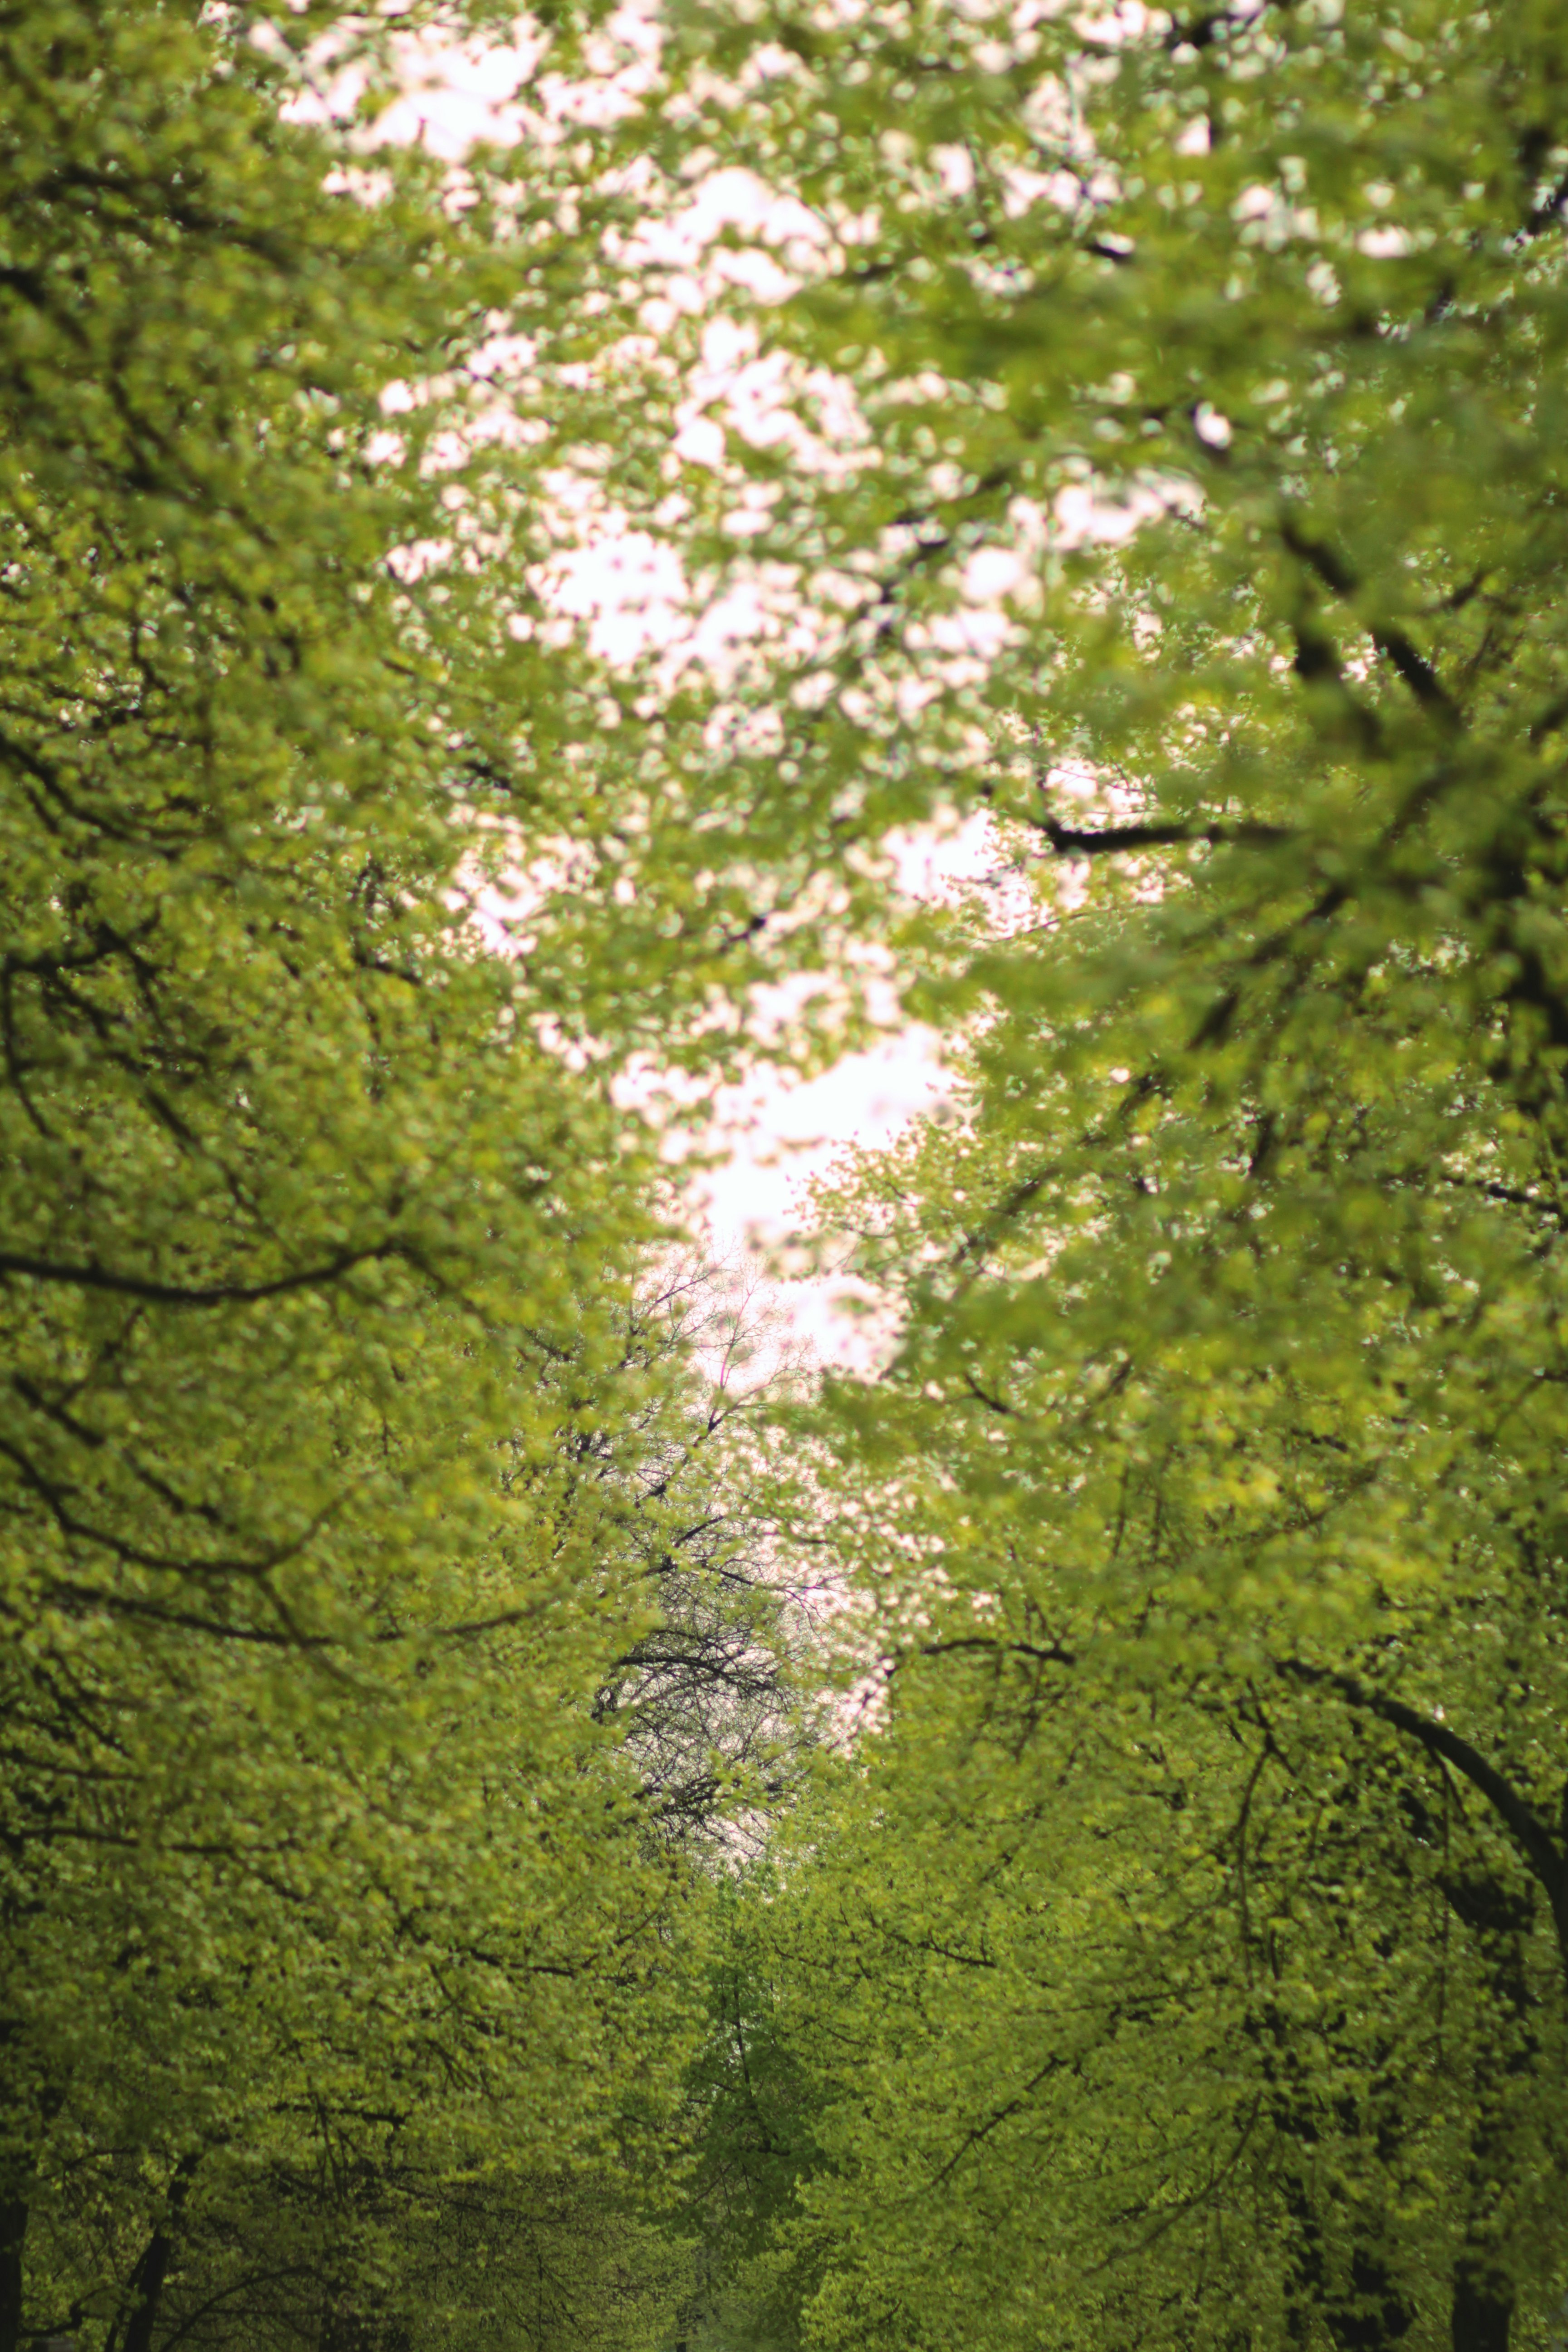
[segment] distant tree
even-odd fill
[[[796,1790],[821,1729],[821,1688],[827,1655],[821,1617],[831,1603],[788,1521],[796,1506],[793,1481],[783,1488],[769,1457],[782,1407],[805,1393],[810,1361],[755,1267],[684,1252],[656,1266],[626,1317],[625,1365],[653,1374],[642,1409],[605,1422],[593,1435],[587,1455],[621,1496],[627,1533],[655,1615],[612,1663],[594,1702],[596,1719],[620,1727],[660,1837],[716,1843],[721,1864],[764,1843],[772,1818]],[[689,1374],[671,1397],[670,1368]]]

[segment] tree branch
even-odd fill
[[[1527,217],[1519,235],[1525,239],[1532,239],[1550,226],[1562,222],[1568,204],[1568,173],[1564,173],[1544,203],[1534,207]]]
[[[1270,845],[1297,838],[1295,829],[1260,822],[1244,821],[1230,824],[1216,823],[1201,827],[1179,824],[1133,824],[1086,830],[1064,826],[1049,816],[1030,815],[1028,820],[1045,833],[1054,851],[1060,855],[1085,856],[1187,844]]]
[[[928,1658],[976,1650],[1000,1655],[1026,1657],[1038,1663],[1055,1663],[1071,1666],[1077,1664],[1077,1654],[1054,1643],[1043,1644],[1016,1641],[1004,1641],[989,1635],[974,1635],[921,1644],[918,1655]]]
[[[1551,1904],[1564,1967],[1568,1971],[1568,1868],[1552,1832],[1504,1776],[1470,1744],[1445,1724],[1341,1671],[1315,1666],[1298,1659],[1276,1660],[1277,1670],[1289,1679],[1331,1691],[1352,1706],[1371,1714],[1416,1740],[1428,1753],[1446,1761],[1484,1796],[1510,1833]]]
[[[1263,0],[1263,7],[1245,8],[1227,5],[1211,9],[1185,22],[1173,23],[1164,36],[1164,46],[1168,51],[1186,46],[1201,51],[1213,46],[1232,31],[1247,29],[1255,26],[1268,0]]]
[[[1460,711],[1431,665],[1402,630],[1391,625],[1373,624],[1370,630],[1374,646],[1391,664],[1426,711],[1456,728],[1463,723]],[[1359,585],[1356,576],[1337,551],[1324,542],[1309,539],[1288,519],[1279,525],[1284,545],[1337,595],[1349,600]]]
[[[342,1250],[320,1265],[260,1285],[223,1284],[188,1287],[114,1272],[91,1263],[79,1265],[0,1250],[0,1275],[13,1274],[134,1297],[151,1303],[185,1307],[258,1301],[339,1278],[360,1264],[403,1254],[404,1244],[393,1241],[353,1251]]]

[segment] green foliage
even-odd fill
[[[671,11],[658,106],[510,183],[481,157],[465,184],[302,128],[281,105],[322,32],[385,56],[344,16],[47,4],[0,26],[0,1576],[7,1731],[0,1798],[0,2347],[68,2325],[112,2352],[237,2341],[370,2352],[493,2341],[970,2347],[1544,2344],[1564,2282],[1563,1156],[1568,1150],[1563,466],[1568,43],[1555,9],[1329,0],[1108,23],[974,5]],[[638,1291],[665,1195],[650,1139],[616,1082],[643,1055],[707,1072],[732,1058],[753,984],[824,966],[888,921],[882,842],[941,797],[992,810],[1027,915],[924,915],[900,935],[911,1008],[967,1031],[957,1114],[847,1170],[822,1206],[902,1321],[898,1359],[877,1381],[831,1383],[794,1510],[843,1573],[845,1649],[870,1715],[812,1787],[772,1872],[722,1900],[693,1857],[807,1769],[785,1737],[804,1634],[778,1577],[787,1512],[761,1503],[752,1415],[691,1370],[715,1336],[684,1284]],[[726,300],[778,353],[803,425],[859,419],[816,472],[764,436],[671,490],[689,318],[651,348],[625,232],[714,161],[757,170],[821,224],[796,296],[763,315],[736,268]],[[738,583],[793,615],[724,681],[602,674],[548,622],[539,590],[563,454],[712,589]],[[854,1025],[855,971],[784,1034],[802,1057]],[[509,433],[489,430],[492,341],[526,338]],[[506,870],[535,892],[498,955],[482,894]],[[679,2084],[697,2168],[670,2203]],[[564,58],[600,11],[554,11]]]
[[[0,2347],[52,2326],[132,2352],[153,2341],[319,2343],[328,2352],[474,2339],[646,2341],[680,2264],[627,2207],[630,2178],[662,2147],[689,2033],[679,1969],[702,1964],[704,1888],[657,1821],[658,1736],[627,1675],[657,1618],[657,1569],[696,1517],[710,1532],[681,1588],[685,1612],[722,1652],[723,1510],[694,1504],[689,1454],[714,1421],[683,1337],[633,1303],[663,1212],[654,1144],[611,1081],[648,1027],[677,1035],[713,985],[714,947],[684,924],[686,845],[638,900],[660,961],[638,966],[610,865],[563,874],[640,803],[635,776],[612,812],[575,756],[602,690],[579,657],[511,629],[540,532],[525,458],[485,450],[481,347],[545,258],[527,204],[452,212],[432,167],[405,152],[344,173],[342,145],[286,119],[294,58],[274,26],[220,10],[48,2],[0,26],[0,1576],[6,1733],[0,1795]],[[520,869],[540,882],[508,955],[480,917],[488,883]],[[690,1812],[721,1803],[731,1730],[711,1701],[703,1782]],[[759,1596],[738,1644],[762,1684],[768,1612]],[[542,163],[532,193],[561,268],[555,184]]]
[[[768,1928],[781,1888],[765,1861],[720,1890],[705,2032],[687,2073],[685,2121],[692,2152],[679,2219],[694,2246],[695,2263],[681,2314],[680,2336],[700,2347],[740,2347],[740,2352],[795,2352],[802,2342],[801,2310],[815,2284],[809,2255],[784,2242],[799,2214],[802,2189],[824,2163],[818,2131],[824,2105],[815,2070],[792,2043],[788,2023],[792,1994]]]
[[[847,1171],[822,1205],[903,1319],[898,1360],[876,1382],[837,1384],[837,1544],[863,1601],[856,1664],[881,1658],[886,1719],[801,1832],[774,1931],[789,2047],[819,2084],[827,2157],[793,2234],[821,2269],[806,2322],[820,2343],[1330,2342],[1339,2347],[1544,2341],[1563,2287],[1561,2099],[1567,1921],[1562,1465],[1568,826],[1563,772],[1564,32],[1559,10],[1305,3],[1133,22],[970,7],[683,14],[697,131],[816,206],[835,239],[769,334],[854,388],[868,437],[832,479],[792,478],[749,556],[838,568],[862,596],[810,697],[767,679],[783,758],[853,811],[989,730],[967,788],[997,814],[1030,913],[911,925],[912,1008],[968,1024],[967,1087],[955,1119]],[[999,656],[954,666],[958,622],[995,549],[1021,561]]]

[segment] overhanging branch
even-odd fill
[[[1052,818],[1030,814],[1029,820],[1045,834],[1053,850],[1061,855],[1083,856],[1184,845],[1268,846],[1297,838],[1295,829],[1260,822],[1214,823],[1201,827],[1181,824],[1137,824],[1086,829],[1064,826]]]
[[[0,1250],[0,1275],[19,1275],[44,1281],[108,1292],[157,1304],[190,1307],[258,1301],[336,1280],[359,1265],[401,1254],[405,1246],[396,1241],[341,1253],[320,1265],[260,1285],[220,1284],[185,1286],[121,1273],[92,1264],[75,1264]]]
[[[1329,1690],[1352,1706],[1372,1715],[1417,1741],[1428,1753],[1444,1760],[1482,1794],[1509,1832],[1550,1902],[1565,1969],[1568,1966],[1568,1865],[1552,1831],[1508,1780],[1477,1748],[1442,1722],[1342,1671],[1316,1666],[1297,1658],[1275,1661],[1280,1675],[1305,1685]]]
[[[1424,709],[1453,728],[1462,725],[1462,715],[1434,668],[1402,629],[1391,624],[1372,624],[1369,630],[1375,648],[1390,663]],[[1288,520],[1279,526],[1284,545],[1335,594],[1349,600],[1359,585],[1355,574],[1336,551],[1321,541],[1310,540]]]

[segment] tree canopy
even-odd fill
[[[787,2227],[816,2342],[1387,2342],[1546,2340],[1563,2287],[1559,2092],[1568,1913],[1560,1512],[1564,997],[1562,595],[1563,29],[1556,11],[1452,12],[1397,3],[1106,17],[914,8],[682,18],[703,70],[702,135],[830,217],[837,242],[769,333],[852,386],[867,437],[841,479],[789,483],[750,549],[781,563],[825,550],[865,591],[818,721],[774,687],[784,752],[854,778],[983,725],[972,778],[1023,878],[1005,920],[984,904],[910,931],[911,1005],[967,1025],[955,1115],[847,1168],[821,1207],[902,1319],[899,1351],[875,1381],[835,1385],[832,1540],[863,1601],[851,1667],[879,1660],[881,1712],[816,1810],[754,1927],[793,2054],[817,2084],[819,2166]],[[1005,583],[1005,634],[984,663],[953,659],[987,577]]]
[[[1546,2348],[1563,2300],[1568,1822],[1564,1712],[1564,501],[1568,32],[1545,0],[1493,12],[1369,0],[1074,16],[1021,5],[667,6],[640,91],[459,172],[375,140],[395,36],[346,14],[45,1],[0,25],[3,817],[0,1491],[6,1714],[0,1798],[0,2352],[58,2333],[105,2352],[235,2343],[362,2352],[471,2346],[1193,2347]],[[955,1051],[952,1099],[887,1152],[850,1154],[815,1212],[899,1330],[876,1374],[738,1388],[734,1303],[688,1262],[650,1094],[849,1039],[885,974]],[[609,661],[560,610],[574,514],[669,559],[696,641]],[[911,909],[891,886],[897,827],[984,814],[1007,887]],[[691,190],[764,191],[773,223],[690,260]],[[355,119],[311,125],[300,87],[357,45],[367,80]],[[557,67],[590,73],[619,19],[548,11]]]
[[[626,917],[605,879],[542,891],[502,952],[485,908],[491,880],[612,832],[571,741],[593,687],[585,665],[516,629],[523,572],[479,563],[469,523],[492,508],[491,557],[528,486],[465,425],[485,385],[474,356],[537,257],[523,222],[507,245],[489,209],[454,217],[429,160],[405,150],[367,193],[337,137],[290,118],[290,49],[264,22],[179,7],[47,5],[1,28],[7,257],[0,279],[4,476],[4,1237],[5,1951],[0,2344],[80,2327],[125,2352],[172,2340],[403,2345],[410,2326],[595,2327],[647,2326],[674,2254],[599,2303],[647,2234],[590,2161],[624,2176],[659,2147],[686,2033],[669,1944],[700,1952],[701,1887],[668,1829],[749,1763],[766,1772],[766,1601],[689,1458],[721,1424],[648,1256],[669,1225],[652,1134],[612,1082],[647,1024],[679,1034],[721,956],[672,857]],[[658,1687],[708,1704],[709,1739],[683,1759],[626,1677],[647,1662],[671,1548],[685,1547],[679,1616],[691,1635]],[[716,1685],[750,1675],[744,1729],[724,1719]],[[660,942],[657,968],[631,951],[639,919]]]

